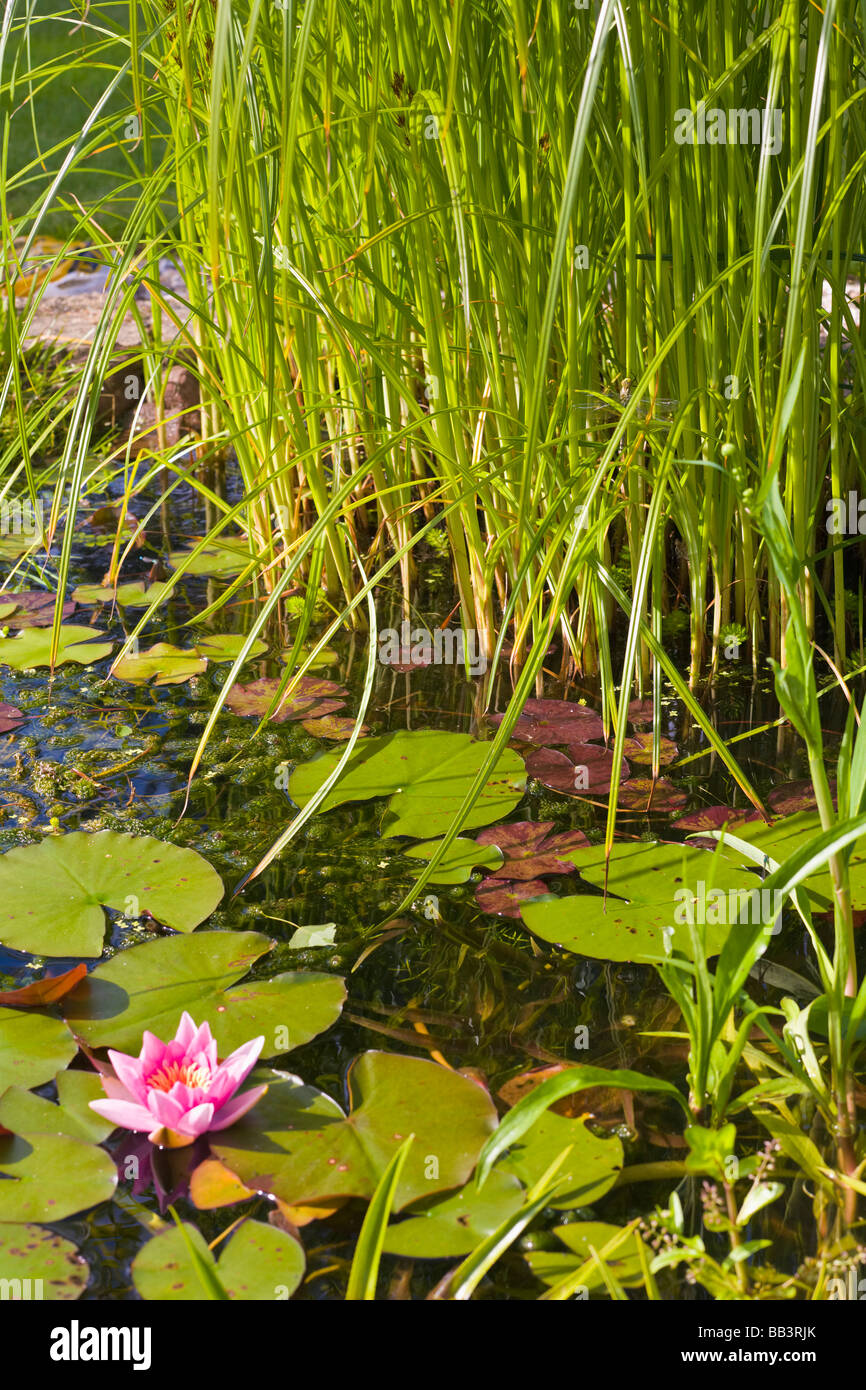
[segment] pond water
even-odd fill
[[[201,929],[255,929],[274,939],[274,950],[252,969],[253,979],[309,968],[345,977],[349,998],[337,1023],[282,1064],[345,1104],[347,1066],[369,1048],[438,1059],[481,1078],[510,1104],[523,1091],[525,1073],[577,1061],[682,1079],[687,1045],[678,1038],[651,1036],[677,1030],[678,1011],[651,966],[594,960],[534,941],[520,920],[483,911],[475,897],[481,870],[464,884],[429,886],[406,914],[393,918],[417,870],[406,841],[382,839],[382,799],[350,803],[314,817],[261,876],[230,896],[288,823],[293,813],[284,771],[329,746],[296,723],[273,724],[254,737],[255,722],[224,709],[183,809],[188,770],[213,701],[230,667],[214,662],[187,682],[155,688],[106,678],[109,658],[86,668],[64,664],[55,674],[2,672],[0,698],[22,709],[27,721],[0,745],[0,849],[40,842],[47,832],[110,829],[150,835],[198,850],[221,875],[227,896]],[[725,740],[768,726],[737,745],[744,769],[762,796],[808,775],[789,728],[779,726],[771,682],[731,663],[701,698]],[[490,737],[475,683],[456,667],[436,666],[400,672],[379,665],[367,719],[373,733],[434,728]],[[159,1211],[153,1192],[132,1199],[123,1183],[118,1199],[54,1227],[73,1241],[92,1268],[85,1299],[135,1297],[128,1264],[146,1238],[147,1213]],[[619,1135],[628,1165],[682,1158],[682,1146],[655,1100],[598,1088],[561,1106],[568,1115],[589,1114],[598,1133]],[[718,803],[747,808],[728,773],[711,752],[667,774],[688,800],[675,814],[620,813],[620,838],[683,841],[687,831],[670,828],[679,815]],[[304,1230],[308,1263],[301,1298],[341,1298],[363,1207],[354,1202]],[[593,843],[603,838],[606,800],[563,796],[532,781],[508,821],[552,821],[556,832],[580,828]],[[784,930],[749,986],[756,1002],[775,1002],[797,975],[816,982],[805,930],[786,916]],[[189,646],[204,630],[184,626],[215,595],[212,582],[191,578],[159,614],[146,639]],[[495,1267],[484,1288],[486,1298],[536,1297],[538,1287],[520,1254],[546,1244],[541,1228]],[[347,686],[346,716],[357,710],[367,654],[363,635],[336,642],[332,660],[314,673]],[[452,606],[443,563],[432,551],[422,556],[418,618],[440,623]],[[98,583],[105,571],[113,536],[82,527],[74,548],[74,583]],[[663,736],[676,742],[678,762],[707,748],[704,737],[669,691],[663,696]],[[624,1222],[667,1193],[665,1183],[625,1187],[606,1198],[605,1220]],[[391,1258],[385,1268],[396,1298],[408,1283],[419,1297],[443,1274],[441,1261],[420,1261],[412,1269]],[[0,947],[0,988],[15,988],[41,976],[47,961]],[[120,639],[140,610],[81,605],[73,618]],[[171,502],[172,542],[180,547],[202,531],[191,493],[179,488]],[[112,913],[106,953],[152,939],[151,924]],[[551,652],[543,695],[597,705],[597,690],[559,681],[559,655]],[[250,1207],[200,1213],[181,1196],[176,1206],[210,1239]],[[786,1238],[791,1269],[801,1256],[795,1196],[786,1213],[765,1217],[774,1236]],[[333,924],[326,944],[303,950],[291,944],[297,928]],[[237,601],[219,615],[221,630],[244,631],[252,605]],[[248,662],[243,681],[278,674],[279,663],[269,656]],[[138,579],[158,553],[148,545],[124,571],[124,580]],[[547,892],[565,896],[576,891],[574,876],[548,875]],[[843,713],[834,693],[822,713],[827,730],[840,729]],[[490,710],[504,710],[509,694],[506,671],[494,690]],[[588,1214],[550,1212],[548,1226]],[[52,972],[73,966],[77,959],[51,959]],[[257,1212],[264,1221],[272,1204],[261,1197]]]

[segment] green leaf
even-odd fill
[[[568,1187],[550,1199],[549,1206],[558,1209],[569,1209],[576,1206],[591,1206],[603,1196],[616,1182],[623,1165],[623,1146],[617,1137],[599,1138],[588,1129],[583,1119],[563,1117],[547,1109],[537,1118],[532,1126],[498,1163],[495,1172],[510,1171],[529,1189],[539,1180],[559,1154],[571,1145],[571,1151],[556,1177],[568,1180]]]
[[[727,1172],[726,1164],[735,1151],[736,1137],[736,1125],[730,1123],[717,1130],[694,1124],[687,1127],[683,1134],[690,1149],[685,1161],[686,1168],[689,1173],[712,1176],[716,1180],[725,1179]]]
[[[492,873],[504,863],[504,855],[495,845],[480,845],[474,840],[457,837],[447,849],[438,867],[428,879],[429,884],[456,884],[468,882],[474,866],[481,867]],[[430,860],[441,842],[431,839],[404,851],[408,857]]]
[[[836,833],[847,832],[849,825],[856,831],[858,820],[838,823],[830,832],[824,832],[817,812],[800,812],[767,825],[760,822],[749,822],[737,826],[737,837],[758,848],[780,865],[778,887],[782,887],[781,877],[792,869],[799,871],[804,851],[808,860],[807,845],[820,854],[820,846],[833,843]],[[801,881],[814,909],[824,912],[832,911],[834,902],[831,875],[825,863]],[[855,910],[866,909],[866,847],[857,848],[859,839],[864,833],[862,829],[855,839],[849,865],[852,905]]]
[[[27,1009],[0,1008],[0,1093],[7,1086],[19,1085],[27,1088],[40,1085],[52,1079],[58,1071],[70,1063],[78,1051],[78,1047],[69,1029],[63,1020]]]
[[[336,923],[328,923],[297,928],[288,942],[289,947],[293,949],[303,949],[330,946],[334,943],[336,931]]]
[[[351,1107],[347,1117],[333,1100],[290,1074],[260,1069],[253,1079],[270,1083],[268,1092],[236,1126],[213,1137],[212,1152],[250,1188],[272,1194],[293,1206],[335,1196],[370,1198],[397,1147],[412,1133],[417,1137],[396,1191],[395,1211],[421,1198],[462,1186],[470,1176],[484,1141],[495,1127],[495,1110],[489,1096],[476,1083],[433,1062],[370,1050],[353,1063],[347,1075]]]
[[[227,577],[239,574],[250,562],[250,544],[244,536],[239,538],[216,538],[205,546],[194,560],[185,567],[184,575],[219,575]],[[173,568],[180,568],[192,553],[192,549],[169,552],[168,560]]]
[[[415,1136],[411,1133],[393,1155],[378,1183],[369,1204],[355,1248],[345,1295],[346,1301],[374,1301],[384,1240],[397,1189],[404,1165]]]
[[[236,661],[247,639],[244,634],[213,634],[196,642],[195,651],[202,657],[215,662]],[[265,653],[268,649],[264,641],[256,639],[247,655],[248,660]]]
[[[37,845],[12,849],[0,857],[0,941],[7,947],[40,955],[94,957],[101,955],[105,930],[104,906],[135,917],[146,911],[160,922],[182,932],[190,932],[215,909],[223,895],[223,884],[211,865],[195,851],[148,837],[103,831],[92,834],[80,832],[48,837]]]
[[[110,587],[93,584],[80,585],[72,592],[72,600],[83,605],[116,603],[120,607],[145,607],[155,600],[162,599],[168,586],[160,582],[156,582],[147,587],[142,580],[119,585],[116,591]]]
[[[343,775],[319,808],[321,812],[343,803],[387,795],[391,797],[381,831],[387,837],[402,835],[423,839],[446,832],[490,750],[487,744],[475,742],[466,734],[424,730],[415,732],[400,731],[372,739],[360,739],[349,758]],[[519,803],[526,783],[522,760],[510,750],[505,750],[465,822],[465,829],[483,825],[509,813]],[[303,808],[335,769],[341,753],[329,751],[296,768],[290,778],[288,792],[295,804]]]
[[[684,909],[688,893],[700,900],[700,883],[705,884],[705,896],[713,890],[742,893],[760,889],[760,879],[732,865],[727,858],[693,846],[640,842],[612,846],[607,881],[607,896],[582,894],[527,902],[520,908],[523,921],[536,936],[581,954],[605,960],[651,962],[667,958],[666,936],[672,948],[688,954],[691,944]],[[567,855],[587,882],[603,890],[605,881],[605,859],[602,845],[570,851]],[[718,953],[728,935],[727,905],[720,924],[708,921],[706,929],[707,954]]]
[[[309,971],[280,973],[272,978],[235,984],[274,943],[259,933],[207,932],[194,936],[157,939],[125,950],[95,969],[63,1003],[72,1027],[91,1047],[110,1046],[137,1054],[145,1028],[166,1041],[174,1036],[183,1011],[188,1011],[197,1024],[209,1023],[221,1058],[252,1038],[264,1033],[263,1057],[279,1055],[305,1043],[329,1027],[339,1016],[346,993],[341,977]]]
[[[0,1171],[13,1181],[0,1181],[0,1222],[56,1222],[108,1200],[114,1191],[117,1179],[115,1164],[109,1154],[99,1147],[69,1136],[44,1133],[0,1136]]]
[[[479,1189],[486,1180],[499,1155],[522,1138],[551,1104],[565,1097],[597,1085],[628,1090],[663,1093],[676,1101],[687,1117],[691,1118],[687,1103],[681,1094],[671,1083],[628,1070],[611,1070],[588,1066],[577,1066],[568,1069],[537,1086],[508,1111],[487,1143],[479,1158],[476,1182]]]
[[[29,1293],[16,1289],[3,1296],[21,1299],[30,1297],[47,1301],[72,1301],[80,1297],[89,1282],[89,1267],[72,1242],[37,1225],[10,1223],[0,1225],[0,1277],[3,1281],[30,1280]]]
[[[104,1099],[105,1095],[98,1073],[93,1072],[61,1073],[58,1079],[59,1103],[55,1103],[17,1085],[8,1088],[0,1098],[0,1124],[14,1133],[39,1133],[62,1134],[90,1142],[102,1142],[116,1126],[91,1110],[83,1111],[79,1107],[94,1099]],[[60,1083],[65,1076],[83,1078],[86,1087],[75,1083],[60,1090]]]
[[[51,641],[51,628],[26,628],[14,637],[0,638],[0,665],[5,665],[19,671],[50,665]],[[91,664],[109,655],[113,649],[113,642],[99,642],[95,640],[105,635],[90,627],[70,624],[61,626],[56,666],[71,662],[84,665]]]
[[[507,1218],[519,1210],[523,1202],[523,1192],[518,1178],[497,1168],[480,1193],[473,1183],[469,1183],[457,1192],[443,1197],[419,1210],[413,1209],[400,1221],[389,1226],[383,1248],[389,1254],[412,1258],[441,1258],[462,1256],[471,1252],[481,1240],[492,1234]]]
[[[197,1228],[186,1224],[183,1231],[173,1228],[154,1237],[137,1253],[132,1265],[133,1282],[141,1297],[148,1301],[202,1301],[203,1293],[200,1278],[184,1238],[185,1233],[202,1260],[217,1274],[231,1300],[269,1302],[290,1297],[300,1284],[305,1268],[304,1252],[297,1240],[275,1227],[262,1222],[246,1220],[228,1240],[217,1261]]]
[[[568,1249],[569,1254],[541,1251],[528,1253],[526,1259],[534,1275],[548,1285],[554,1286],[565,1277],[577,1273],[584,1266],[580,1282],[588,1290],[604,1286],[603,1275],[591,1255],[590,1246],[601,1256],[602,1249],[623,1229],[611,1224],[602,1222],[576,1222],[571,1224],[554,1228],[554,1233]],[[639,1238],[632,1231],[623,1242],[601,1260],[623,1287],[639,1287],[643,1282],[643,1273],[636,1242]]]
[[[169,643],[156,643],[152,648],[135,655],[130,653],[124,656],[112,666],[111,675],[116,679],[135,684],[143,684],[152,680],[155,687],[182,683],[196,675],[202,674],[206,669],[206,660],[194,649],[181,649]]]

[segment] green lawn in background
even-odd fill
[[[69,148],[111,80],[111,63],[122,63],[127,56],[117,42],[106,48],[107,33],[94,33],[94,27],[109,29],[105,22],[110,19],[125,32],[128,28],[128,4],[117,1],[89,9],[87,24],[79,28],[80,12],[52,0],[38,0],[26,44],[20,32],[11,37],[3,74],[4,85],[16,74],[16,86],[10,123],[8,177],[14,184],[6,190],[6,212],[11,223],[28,222],[28,212],[61,166]],[[104,111],[118,116],[100,149],[82,166],[75,167],[61,185],[40,225],[40,232],[64,238],[77,223],[74,197],[97,214],[102,227],[112,235],[121,229],[133,205],[136,191],[129,185],[131,170],[118,141],[124,138],[125,116],[132,97],[131,77],[122,81]],[[44,167],[33,166],[21,183],[22,172],[41,154]],[[141,157],[140,147],[130,155],[137,164]],[[15,226],[16,233],[28,230],[24,224]],[[19,4],[15,22],[25,8]]]

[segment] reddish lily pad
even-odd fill
[[[773,789],[767,797],[767,805],[776,815],[788,815],[815,809],[816,803],[813,786],[810,779],[803,779],[781,785]],[[829,781],[831,794],[835,804],[836,796],[836,781],[832,777]]]
[[[83,962],[68,970],[59,974],[42,978],[18,989],[0,992],[0,1005],[18,1008],[27,1007],[44,1007],[56,1002],[73,989],[87,975],[87,967]]]
[[[651,763],[653,754],[653,733],[642,732],[626,739],[624,745],[624,755],[635,763]],[[662,737],[660,741],[660,765],[664,766],[674,761],[679,751],[676,743],[669,739]]]
[[[275,723],[324,718],[344,708],[347,691],[335,681],[302,675],[291,694],[285,696],[270,721]],[[277,678],[263,677],[245,685],[235,685],[227,697],[225,706],[240,716],[261,719],[267,711],[279,686]]]
[[[539,749],[526,759],[526,771],[547,787],[569,796],[600,796],[609,792],[614,763],[612,750],[596,744],[584,742],[570,744],[566,753],[547,748]],[[623,780],[630,776],[629,764],[624,758],[621,764],[620,775]]]
[[[523,881],[537,879],[546,874],[567,874],[576,872],[574,866],[566,857],[570,850],[588,846],[589,842],[583,832],[575,830],[549,835],[555,822],[520,822],[516,824],[487,827],[476,838],[477,844],[494,845],[500,849],[505,858],[504,864],[497,869],[495,877],[500,880]]]
[[[651,778],[634,778],[620,785],[617,804],[621,808],[646,813],[660,814],[680,810],[688,801],[687,794],[679,791],[667,778],[659,777],[654,784]]]
[[[302,728],[313,737],[339,741],[347,741],[355,728],[356,721],[351,718],[328,715],[318,718],[303,719]],[[362,724],[360,734],[365,737],[370,731],[369,726]]]
[[[763,818],[758,811],[737,810],[721,805],[710,805],[680,818],[672,823],[672,828],[683,831],[696,832],[721,829],[725,825],[732,825]]]
[[[641,700],[637,699],[631,701],[628,706],[627,718],[636,728],[652,724],[654,716],[653,700],[650,698]]]
[[[528,699],[510,736],[515,741],[532,743],[538,746],[544,746],[576,743],[603,737],[603,725],[599,716],[585,706],[560,700],[538,699]],[[498,727],[504,717],[503,713],[488,716],[489,722]]]
[[[7,703],[0,702],[0,734],[11,732],[25,722],[28,716],[15,706]]]
[[[549,889],[543,880],[537,879],[516,882],[496,876],[491,876],[483,880],[476,889],[476,900],[480,908],[487,913],[516,919],[520,917],[522,904],[529,900],[549,895]]]
[[[15,605],[14,613],[4,619],[4,625],[12,629],[52,626],[57,595],[49,591],[35,590],[12,594],[4,594],[2,597]],[[63,622],[75,612],[76,604],[70,600],[63,603],[62,614]]]

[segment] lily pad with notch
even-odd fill
[[[494,875],[498,879],[526,881],[548,874],[570,874],[575,872],[575,867],[568,857],[571,851],[587,847],[590,842],[581,830],[573,830],[551,834],[556,822],[522,822],[484,828],[475,839],[479,845],[495,845],[503,854],[504,862]]]
[[[391,797],[382,824],[383,837],[404,836],[423,839],[446,832],[481,767],[490,755],[490,745],[474,741],[469,735],[434,730],[400,731],[357,742],[338,784],[332,788],[318,810],[324,811],[345,803],[387,795]],[[509,749],[504,750],[464,823],[464,829],[484,825],[513,810],[523,795],[525,775],[522,759]],[[289,781],[289,797],[302,809],[335,769],[342,755],[337,751],[322,754],[294,769]]]
[[[208,1022],[222,1058],[260,1033],[266,1037],[262,1056],[275,1057],[302,1045],[327,1029],[339,1016],[346,994],[343,979],[335,975],[310,971],[280,973],[270,978],[237,983],[275,943],[261,933],[209,931],[195,936],[161,938],[126,949],[92,971],[85,982],[64,1001],[64,1012],[76,1034],[92,1047],[108,1046],[137,1054],[145,1029],[164,1039],[174,1037],[183,1011],[189,1012],[197,1024]]]
[[[106,925],[104,907],[120,912],[148,912],[159,922],[181,932],[190,932],[213,911],[223,896],[223,883],[211,865],[197,852],[149,837],[104,830],[91,834],[80,832],[48,837],[37,845],[12,849],[0,857],[0,942],[10,948],[48,956],[97,957],[102,951]]]
[[[52,632],[50,628],[24,628],[14,637],[0,638],[0,665],[5,665],[19,671],[50,665]],[[71,662],[82,665],[90,665],[110,655],[115,643],[96,640],[105,636],[102,632],[85,626],[64,623],[61,627],[55,667]]]
[[[542,748],[530,754],[526,761],[526,772],[547,787],[568,796],[585,797],[605,795],[609,792],[614,764],[613,751],[595,743],[572,743],[565,753],[549,748]],[[624,780],[630,776],[630,767],[624,758],[620,766],[620,777]]]
[[[165,642],[155,644],[152,648],[135,653],[128,653],[115,663],[110,674],[116,679],[135,684],[144,684],[152,681],[154,687],[183,683],[193,676],[203,674],[208,662],[194,649],[183,649]]]
[[[279,723],[328,716],[343,708],[348,692],[336,682],[321,678],[301,676],[290,694],[284,695],[275,713],[271,715],[270,722]],[[226,699],[225,706],[237,715],[261,719],[269,708],[279,687],[279,681],[275,678],[262,677],[252,682],[233,686]]]
[[[427,881],[432,884],[458,884],[467,882],[475,867],[495,870],[503,864],[503,853],[494,845],[481,845],[477,841],[458,837],[447,849],[438,867]],[[423,842],[403,852],[412,859],[430,860],[441,842],[437,840]]]
[[[575,743],[603,737],[604,728],[600,718],[595,712],[580,704],[555,699],[527,699],[511,734],[512,740],[543,746]],[[487,716],[489,722],[497,728],[505,714],[493,714]]]
[[[244,1221],[220,1249],[218,1262],[199,1230],[191,1224],[185,1224],[184,1229],[170,1228],[149,1239],[132,1262],[133,1283],[144,1300],[201,1301],[209,1296],[186,1241],[191,1241],[201,1262],[216,1275],[232,1301],[271,1301],[277,1296],[289,1298],[299,1285],[304,1274],[305,1258],[303,1247],[292,1236],[272,1225],[248,1219]]]

